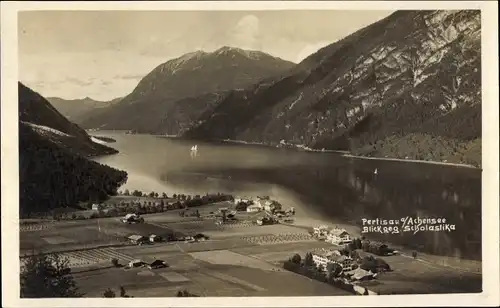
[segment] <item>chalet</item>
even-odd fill
[[[345,244],[350,243],[352,240],[349,233],[344,229],[335,228],[331,230],[326,234],[326,241],[336,245]]]

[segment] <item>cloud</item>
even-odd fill
[[[258,18],[254,15],[246,15],[239,20],[235,26],[228,31],[227,36],[230,42],[235,46],[246,49],[259,50],[261,49],[260,28],[260,22]]]

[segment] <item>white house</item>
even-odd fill
[[[343,244],[350,243],[352,240],[349,233],[344,229],[335,228],[331,230],[326,234],[326,241],[337,245]]]
[[[263,209],[261,205],[257,203],[255,203],[253,204],[248,206],[246,210],[248,212],[258,212],[262,210]]]
[[[276,201],[272,200],[266,200],[264,203],[264,208],[266,211],[281,210],[282,207],[280,203]]]
[[[313,262],[318,266],[321,265],[325,271],[328,264],[332,263],[336,263],[340,265],[344,269],[348,270],[352,269],[353,261],[353,259],[347,256],[339,255],[341,254],[336,251],[327,251],[329,252],[316,253],[312,255]]]
[[[328,226],[322,225],[321,226],[315,227],[314,226],[313,231],[314,235],[319,236],[323,236],[327,234],[329,229]]]
[[[92,206],[92,210],[97,211],[99,211],[103,209],[104,205],[102,204],[93,204]]]

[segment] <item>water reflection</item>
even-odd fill
[[[379,168],[378,174],[373,174],[373,168],[367,168],[361,164],[316,163],[298,165],[289,168],[285,166],[273,168],[211,170],[206,173],[230,176],[243,181],[258,181],[279,184],[304,196],[310,205],[327,217],[340,218],[346,221],[355,221],[361,225],[361,218],[374,219],[399,219],[407,216],[425,218],[445,218],[447,222],[456,226],[455,231],[447,232],[427,232],[391,234],[369,234],[368,237],[436,254],[481,260],[481,202],[480,171],[461,172],[454,168],[415,165],[398,170],[400,166],[392,166],[386,163],[386,168]],[[404,173],[412,169],[416,169],[412,174]]]

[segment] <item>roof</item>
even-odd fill
[[[136,259],[129,262],[130,263],[145,263],[143,261],[139,259]]]
[[[155,260],[150,264],[152,265],[162,264],[166,263],[162,260],[157,259]]]
[[[127,219],[132,218],[130,217],[135,217],[138,215],[131,213],[127,214],[126,214],[124,218]]]
[[[128,237],[130,240],[139,240],[144,238],[143,236],[139,235],[132,235]]]
[[[361,279],[364,277],[369,276],[373,276],[373,273],[369,271],[364,270],[360,268],[358,268],[354,270],[348,272],[348,274],[353,275],[351,276],[355,279]]]
[[[331,229],[329,233],[333,235],[340,236],[346,234],[350,234],[344,229]]]
[[[157,235],[153,234],[152,234],[148,237],[159,237]]]

